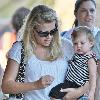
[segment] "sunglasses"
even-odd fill
[[[47,37],[50,33],[51,36],[57,34],[55,33],[59,30],[56,28],[50,31],[51,32],[47,31],[44,32],[40,31],[36,31],[40,37]]]

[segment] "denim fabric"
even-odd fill
[[[88,100],[88,96],[83,96],[79,99],[77,100]]]
[[[98,31],[97,35],[95,37],[95,44],[93,50],[96,54],[97,59],[99,59],[100,61],[100,31]]]

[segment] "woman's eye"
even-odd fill
[[[94,9],[90,9],[90,11],[92,14],[95,10]]]
[[[86,12],[85,8],[84,10],[81,10],[81,12]]]
[[[85,44],[85,42],[81,42],[81,44]]]

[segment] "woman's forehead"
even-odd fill
[[[91,1],[84,1],[80,6],[79,8],[91,8],[91,7],[95,9],[95,6],[93,2]]]
[[[42,23],[38,25],[37,29],[45,30],[50,29],[48,30],[56,28],[55,27],[55,21],[47,23]]]

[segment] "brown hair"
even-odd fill
[[[89,1],[93,2],[93,3],[95,6],[96,9],[96,4],[95,0],[77,0],[75,4],[74,15],[75,15],[82,4],[84,2]],[[73,24],[73,26],[76,26],[74,27],[78,26],[78,20],[76,18]]]
[[[29,9],[24,7],[19,7],[21,8],[18,8],[15,12],[12,17],[12,24],[14,28],[16,31],[17,33],[21,27],[22,27],[24,18],[29,14],[30,10]]]

